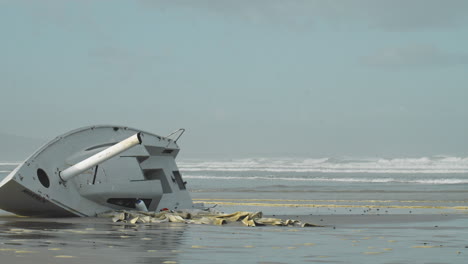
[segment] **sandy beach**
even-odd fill
[[[347,215],[275,215],[275,217],[296,219],[307,222],[325,225],[325,227],[310,227],[306,228],[265,226],[261,227],[246,227],[239,224],[231,224],[220,226],[170,223],[160,224],[134,224],[114,223],[106,218],[25,218],[13,216],[0,216],[0,260],[4,263],[182,263],[374,263],[465,263],[468,255],[468,232],[466,228],[467,214],[455,214],[353,215]]]

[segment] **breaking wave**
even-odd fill
[[[321,158],[317,159],[277,158],[261,158],[226,160],[186,160],[178,162],[180,170],[184,174],[184,178],[198,180],[225,180],[230,181],[255,180],[259,182],[275,181],[292,182],[341,183],[373,183],[439,185],[468,184],[468,158],[458,157],[439,157],[407,158],[384,159],[380,158],[354,159]]]
[[[287,159],[271,158],[242,159],[223,161],[212,161],[190,160],[179,162],[180,169],[187,172],[246,172],[250,171],[255,172],[271,172],[275,173],[300,172],[343,173],[426,173],[468,173],[468,158],[458,157],[425,157],[421,158],[369,159],[341,159],[331,158],[309,159],[285,158]]]

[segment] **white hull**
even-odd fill
[[[141,131],[125,127],[107,126],[92,126],[72,131],[56,138],[41,148],[9,174],[0,184],[0,208],[19,215],[32,216],[91,216],[114,209],[134,209],[136,199],[142,199],[149,211],[158,211],[163,208],[174,209],[193,208],[192,201],[176,165],[175,158],[179,151],[179,147],[174,140],[149,133],[143,131],[141,144],[132,147],[119,154],[92,167],[64,180],[60,178],[60,173],[88,158]]]

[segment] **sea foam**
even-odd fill
[[[207,171],[220,172],[224,171],[229,172],[241,172],[256,171],[285,173],[290,172],[312,172],[335,173],[435,173],[468,173],[468,158],[456,157],[423,157],[421,158],[403,158],[385,159],[381,158],[377,159],[348,159],[326,158],[312,159],[282,158],[267,158],[241,159],[222,161],[184,160],[178,163],[181,170],[188,172],[198,172]]]

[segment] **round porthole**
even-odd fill
[[[40,169],[37,170],[37,175],[40,182],[44,187],[49,188],[50,184],[50,182],[49,178],[47,174],[44,170]]]

